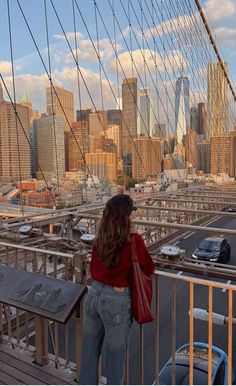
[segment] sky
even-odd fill
[[[174,85],[178,76],[185,75],[190,79],[192,106],[206,98],[206,65],[211,60],[216,60],[206,36],[201,43],[194,33],[188,17],[188,4],[196,12],[195,1],[160,0],[154,2],[159,8],[154,9],[152,0],[97,0],[97,8],[95,9],[93,0],[0,0],[0,36],[5,38],[0,40],[0,70],[12,98],[13,89],[10,40],[9,35],[9,22],[11,27],[12,50],[16,96],[18,102],[25,93],[30,99],[34,108],[42,112],[46,111],[45,89],[49,84],[49,76],[54,84],[73,91],[75,95],[75,107],[115,108],[115,97],[120,96],[120,86],[124,77],[140,75],[139,87],[148,85],[153,95],[153,100],[159,110],[158,115],[163,116],[173,109]],[[227,61],[231,80],[236,86],[236,0],[200,0],[201,4],[212,29],[213,34],[216,38],[218,47],[223,59]],[[98,48],[101,60],[100,66],[95,52]],[[116,21],[115,23],[111,7],[113,3]],[[46,29],[45,4],[48,28],[48,35]],[[47,34],[51,53],[48,55]],[[74,63],[78,59],[79,71]],[[129,26],[129,17],[132,27],[132,35]],[[132,66],[131,54],[136,67]],[[152,19],[148,11],[154,12]],[[199,76],[203,76],[201,82],[197,80]],[[143,14],[140,10],[140,3],[143,7]],[[181,25],[182,36],[178,30]],[[175,1],[176,9],[171,5]],[[30,27],[30,33],[27,27],[26,21]],[[8,98],[4,89],[5,100]],[[61,25],[58,21],[56,14],[57,12]],[[143,27],[144,35],[140,32]],[[194,44],[190,48],[191,40]],[[155,95],[159,95],[159,101]]]

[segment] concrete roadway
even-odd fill
[[[11,204],[7,202],[1,202],[0,205],[0,216],[2,217],[6,216],[7,217],[22,217],[22,209],[21,205]],[[31,216],[29,215],[42,214],[47,214],[47,213],[52,211],[51,209],[36,207],[34,207],[24,206],[24,215]]]
[[[171,280],[160,278],[160,362],[161,368],[171,355]],[[176,348],[189,341],[189,318],[188,314],[189,306],[189,290],[186,283],[179,281],[176,287]],[[144,326],[144,350],[145,384],[152,384],[154,380],[154,347],[155,337],[154,322]],[[139,326],[134,322],[130,339],[130,375],[129,384],[140,384],[141,380],[140,375],[140,351]],[[193,250],[201,239],[208,236],[207,231],[204,235],[202,232],[198,233],[195,232],[186,236],[176,244],[187,251],[187,255],[190,256]],[[220,290],[214,290],[213,297],[213,310],[227,316],[227,293]],[[220,326],[214,325],[213,334],[213,344],[220,347],[227,352],[227,326]],[[194,325],[194,341],[200,341],[207,342],[207,323],[203,321],[195,320]],[[195,290],[195,294],[194,306],[207,309],[207,290],[201,286],[197,286]],[[236,229],[236,218],[227,218],[223,216],[208,224],[220,228]],[[73,321],[69,321],[69,335],[70,359],[75,361],[75,338]],[[236,238],[232,237],[227,237],[231,244],[231,255],[230,264],[236,265]],[[61,325],[59,328],[60,344],[61,348],[65,347],[64,344],[64,329]],[[236,358],[236,347],[234,343],[236,338],[236,328],[233,326],[233,358]],[[64,356],[63,350],[60,350],[60,355]],[[232,313],[236,316],[236,310]],[[153,303],[156,301],[154,295]],[[213,279],[208,277],[209,280]],[[234,365],[236,371],[235,362]]]

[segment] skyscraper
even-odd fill
[[[197,134],[198,130],[199,123],[198,114],[198,108],[194,107],[193,106],[190,110],[190,128],[194,130]]]
[[[30,127],[31,127],[33,119],[33,113],[32,104],[27,95],[25,94],[24,94],[21,100],[20,104],[23,106],[24,106],[28,107],[29,113]]]
[[[112,181],[115,181],[117,177],[117,159],[115,154],[113,153],[104,152],[100,151],[97,151],[93,153],[86,153],[85,155],[85,159],[89,169],[92,175],[96,176],[101,180],[108,179]]]
[[[220,135],[228,131],[228,112],[227,89],[227,81],[225,77],[220,63],[211,62],[208,65],[207,82],[208,80],[207,111],[207,139],[211,138],[209,137]],[[227,72],[227,64],[228,63],[224,62],[224,67]]]
[[[140,135],[146,135],[144,136],[150,135],[150,101],[149,92],[148,88],[140,88],[139,92],[140,102]]]
[[[153,137],[150,141],[150,138],[146,136],[147,137],[139,137],[134,140],[134,144],[132,146],[132,176],[139,179],[145,178],[149,176],[157,177],[158,173],[161,172],[161,161],[163,158],[163,148],[161,140]]]
[[[123,156],[126,156],[131,153],[132,145],[132,140],[130,136],[134,138],[137,137],[137,78],[129,78],[123,80],[122,87],[122,107],[123,105],[122,112],[122,142]]]
[[[229,170],[229,176],[235,178],[236,176],[236,130],[232,130],[234,131],[229,132],[230,141],[229,148],[230,159]]]
[[[153,100],[150,97],[150,127],[149,132],[150,136],[154,136],[155,124],[157,120],[155,115],[154,108]]]
[[[153,133],[153,136],[163,138],[163,139],[166,138],[166,124],[164,123],[156,123],[155,126]]]
[[[196,130],[192,129],[189,129],[187,133],[185,139],[186,153],[186,157],[187,165],[192,167],[197,168],[198,164],[198,157],[197,138],[197,134]]]
[[[37,169],[38,165],[37,164],[38,160],[37,153],[37,140],[36,129],[33,123],[30,129],[29,139],[30,141],[30,156],[31,174],[33,178],[36,178],[37,176]]]
[[[113,140],[117,147],[117,154],[120,159],[121,155],[121,141],[120,130],[120,126],[115,124],[109,124],[107,130],[107,137],[113,139]]]
[[[45,178],[48,179],[57,178],[57,173],[61,178],[65,170],[65,163],[64,140],[64,125],[63,118],[55,116],[49,115],[44,115],[39,119],[34,121],[33,126],[36,132],[37,144],[37,151],[38,163],[40,166],[41,170],[38,170],[37,177],[41,180],[43,177],[41,171],[42,170]]]
[[[48,87],[46,89],[46,100],[47,112],[48,114],[63,118],[64,125],[64,129],[66,132],[70,131],[70,125],[74,120],[74,97],[73,93],[60,87],[54,86],[54,88]]]
[[[29,113],[30,133],[29,131],[30,151],[30,158],[31,172],[31,176],[36,179],[37,165],[37,151],[36,140],[35,131],[34,131],[32,126],[33,120],[38,119],[39,115],[37,110],[33,111],[31,102],[26,94],[24,94],[21,100],[20,104],[28,108]]]
[[[80,110],[76,110],[76,121],[85,121],[89,122],[89,115],[92,111],[91,107],[86,109]]]
[[[117,97],[116,100],[116,109],[121,110],[122,110],[122,98]]]
[[[211,151],[211,146],[210,141],[206,140],[201,141],[197,143],[198,153],[198,169],[203,171],[205,173],[210,173]]]
[[[107,112],[105,111],[98,111],[89,114],[89,134],[95,137],[95,138],[99,138],[101,134],[102,133],[103,133],[107,126]]]
[[[7,181],[20,181],[20,179],[27,179],[31,177],[30,166],[30,151],[28,142],[29,136],[29,108],[17,103],[14,108],[11,103],[4,100],[3,97],[3,92],[0,84],[0,180]],[[15,108],[17,113],[19,119],[16,119]]]
[[[187,131],[190,127],[190,122],[189,99],[189,81],[187,77],[182,76],[177,79],[176,83],[175,102],[175,122],[177,141],[178,144],[182,144],[183,135],[185,135]]]
[[[117,109],[113,109],[111,110],[107,110],[107,125],[114,124],[121,126],[122,114],[122,110]]]
[[[230,143],[230,138],[228,133],[227,133],[216,136],[212,136],[210,139],[211,151],[211,172],[214,176],[220,173],[224,173],[229,174],[229,165],[230,157],[229,153]]]
[[[73,134],[72,132],[68,133],[68,149],[69,157],[68,155],[69,165],[69,171],[86,171],[84,159],[85,153],[89,152],[89,142],[88,121],[78,121],[76,122],[72,122],[71,127],[72,125]]]
[[[3,91],[1,83],[0,84],[0,102],[3,102],[4,98],[3,97]]]
[[[219,173],[225,173],[234,178],[236,177],[236,132],[235,130],[220,135],[211,137],[210,141],[211,145],[211,173],[215,175]]]
[[[201,102],[202,103],[198,103],[198,131],[197,131],[199,135],[203,135],[206,136],[206,111],[205,104]]]

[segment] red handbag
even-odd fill
[[[138,260],[136,243],[134,234],[131,237],[131,251],[133,270],[133,274],[131,292],[132,300],[132,311],[134,319],[140,324],[148,323],[154,320],[151,311],[152,289],[152,278],[145,275],[141,269]]]

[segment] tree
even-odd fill
[[[127,190],[128,189],[135,187],[135,183],[136,185],[137,183],[138,182],[136,178],[133,178],[126,175],[125,178]]]
[[[133,178],[127,175],[124,175],[124,178],[123,176],[119,176],[116,181],[117,185],[125,185],[127,190],[128,189],[129,189],[135,186],[135,184],[139,181],[135,178]]]

